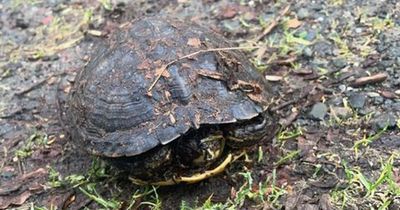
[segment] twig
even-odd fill
[[[35,83],[23,89],[16,92],[15,91],[15,95],[20,96],[21,96],[29,92],[45,83],[49,78],[44,78]]]
[[[14,93],[17,96],[21,96],[29,92],[42,85],[51,78],[53,77],[57,77],[61,75],[62,74],[52,74],[48,76],[47,77],[42,79],[35,83],[29,86]]]
[[[271,63],[277,65],[284,64],[288,64],[292,63],[297,60],[297,56],[296,55],[292,55],[294,56],[291,56],[285,59],[277,60],[276,60]]]
[[[299,99],[300,101],[300,96],[299,98],[293,99],[282,103],[278,105],[271,108],[271,112],[272,110],[273,112],[281,109],[298,101]]]
[[[313,88],[311,85],[310,87],[306,87],[306,89],[297,97],[293,99],[282,103],[275,106],[271,108],[271,111],[274,112],[283,108],[290,105],[295,103],[300,100],[307,97],[310,93],[311,94]]]
[[[289,10],[290,8],[290,4],[284,8],[284,9],[280,11],[279,15],[273,20],[269,26],[265,28],[262,34],[258,36],[255,40],[255,42],[259,41],[269,33],[278,25],[280,21],[286,14]]]
[[[330,80],[323,84],[326,86],[329,86],[340,83],[340,82],[349,78],[350,77],[355,75],[357,73],[353,72],[349,72],[342,75],[342,76],[335,80]]]
[[[203,53],[209,52],[222,51],[236,50],[251,49],[257,49],[261,47],[262,46],[256,46],[252,47],[233,47],[217,48],[205,49],[194,52],[183,56],[169,62],[161,67],[162,69],[159,73],[156,78],[150,86],[147,91],[148,92],[150,92],[154,87],[168,67],[176,62],[177,62],[183,59],[192,57],[193,56]]]
[[[354,87],[359,87],[364,85],[377,83],[379,82],[383,82],[389,76],[385,73],[379,73],[377,74],[365,77],[363,77],[356,79],[352,85]]]

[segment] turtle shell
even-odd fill
[[[172,18],[160,17],[147,17],[122,26],[115,33],[98,45],[89,62],[78,74],[68,100],[66,113],[71,130],[72,137],[79,145],[90,153],[105,157],[127,157],[141,154],[159,145],[165,145],[177,139],[191,129],[199,129],[202,125],[234,123],[251,119],[266,111],[272,98],[267,82],[251,65],[238,50],[224,49],[215,49],[233,47],[226,39],[214,32],[193,23],[185,23]]]

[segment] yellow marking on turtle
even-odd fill
[[[208,170],[202,173],[195,174],[191,176],[187,177],[180,177],[168,179],[163,181],[153,182],[148,182],[138,179],[130,177],[129,178],[134,184],[139,185],[149,185],[162,186],[166,186],[173,185],[181,183],[186,183],[191,184],[196,183],[208,178],[216,175],[223,172],[228,164],[232,162],[237,159],[232,154],[228,154],[224,161],[218,166],[212,170]],[[242,154],[238,155],[242,157]]]
[[[217,135],[213,136],[210,136],[206,138],[201,140],[201,143],[203,143],[215,141],[221,141],[220,149],[214,150],[213,150],[209,148],[206,150],[204,151],[207,153],[204,153],[200,156],[193,160],[193,163],[198,166],[203,164],[208,160],[212,160],[219,157],[222,153],[223,148],[224,150],[225,144],[225,140],[222,135]],[[210,158],[207,158],[208,157]]]

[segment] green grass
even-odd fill
[[[384,128],[374,135],[368,136],[364,135],[363,138],[355,142],[353,148],[355,153],[355,157],[358,157],[359,151],[359,150],[361,146],[366,147],[371,143],[376,140],[380,138],[386,131],[388,127],[388,125],[386,125],[385,128]]]
[[[328,1],[330,5],[331,4],[335,6],[339,6],[344,4],[345,0],[330,0]]]
[[[109,0],[98,0],[104,9],[108,11],[111,11],[113,7],[112,2]]]
[[[355,56],[351,50],[350,49],[346,39],[342,38],[340,35],[335,32],[329,36],[329,40],[330,38],[338,48],[339,52],[339,56],[349,60],[350,59]]]
[[[329,117],[328,126],[333,127],[337,126],[348,127],[359,127],[360,124],[365,123],[363,124],[368,124],[371,120],[374,114],[374,112],[372,112],[368,113],[363,116],[360,116],[357,111],[350,106],[347,98],[343,98],[343,108],[344,108],[349,111],[349,116],[343,117],[345,116],[339,117],[333,110],[331,106],[330,110],[330,114]]]
[[[304,46],[308,46],[312,44],[313,43],[305,39],[306,35],[308,35],[304,33],[299,35],[300,36],[295,36],[295,31],[284,30],[283,38],[280,41],[277,47],[279,50],[278,56],[285,56],[289,54],[289,53],[293,53],[297,55],[301,54]]]
[[[63,185],[63,181],[61,177],[60,173],[53,168],[52,167],[48,167],[49,174],[48,181],[48,185],[53,188],[61,187]]]
[[[396,197],[400,196],[400,187],[396,180],[394,172],[394,165],[393,167],[394,160],[399,158],[399,154],[393,153],[391,156],[381,163],[381,169],[376,178],[372,178],[371,174],[368,176],[365,174],[370,172],[364,172],[359,168],[350,168],[345,162],[343,165],[345,170],[346,176],[347,187],[343,189],[337,189],[330,192],[334,202],[343,209],[349,207],[350,204],[356,205],[360,201],[374,209],[386,209]]]
[[[92,160],[92,164],[88,171],[84,174],[72,174],[64,177],[52,167],[48,167],[49,173],[47,184],[48,187],[53,188],[57,188],[78,189],[79,191],[99,205],[103,209],[120,209],[123,203],[127,204],[125,209],[133,209],[134,206],[143,206],[152,209],[161,209],[161,204],[162,204],[157,192],[157,188],[152,186],[147,186],[139,187],[131,196],[129,201],[123,201],[118,199],[123,192],[117,190],[117,192],[111,195],[106,196],[99,193],[98,188],[105,189],[103,187],[115,182],[118,177],[118,172],[113,172],[113,174],[108,174],[111,172],[105,162],[100,160],[98,157]],[[35,207],[34,209],[39,209],[39,207]],[[41,207],[42,209],[46,209],[45,207]]]
[[[383,19],[377,17],[373,17],[368,20],[369,23],[366,24],[369,24],[372,28],[372,29],[379,33],[380,32],[386,30],[395,26],[395,24],[394,20],[387,16]]]
[[[277,135],[277,139],[280,141],[283,141],[295,138],[302,135],[303,133],[303,129],[300,127],[296,127],[294,128],[286,128],[282,130],[279,131]]]
[[[276,183],[276,170],[274,169],[272,173],[264,182],[254,183],[251,171],[239,173],[244,179],[244,183],[237,191],[233,191],[232,197],[227,199],[227,201],[223,203],[212,203],[212,195],[200,206],[191,207],[187,202],[183,201],[181,203],[180,210],[226,210],[224,209],[231,210],[239,209],[243,208],[245,203],[251,201],[251,207],[247,207],[256,209],[264,207],[267,205],[272,209],[276,209],[283,208],[279,201],[280,198],[287,193],[285,186],[278,186]]]
[[[106,209],[118,209],[120,208],[122,203],[114,199],[104,199],[96,190],[96,185],[95,183],[91,183],[89,184],[88,184],[84,187],[78,187],[80,191],[86,195],[86,196],[94,201]]]
[[[275,166],[279,166],[289,162],[293,160],[294,158],[298,157],[299,153],[300,155],[301,150],[295,150],[297,151],[292,151],[288,152],[285,156],[281,157],[275,164]]]
[[[39,131],[34,131],[24,142],[24,144],[18,149],[14,152],[14,157],[18,159],[18,160],[22,160],[30,156],[32,156],[31,155],[35,149],[46,146],[48,142],[48,138],[47,134],[43,133]]]

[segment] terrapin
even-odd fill
[[[135,182],[166,185],[182,182],[193,183],[209,177],[222,171],[232,159],[231,151],[253,145],[263,139],[269,140],[275,133],[276,121],[268,109],[273,97],[269,85],[240,52],[234,50],[229,42],[217,33],[193,23],[187,23],[171,18],[154,16],[143,18],[122,26],[108,38],[97,44],[98,49],[93,53],[88,63],[78,74],[67,101],[66,115],[72,139],[74,143],[92,155],[99,156],[112,164],[129,172]]]

